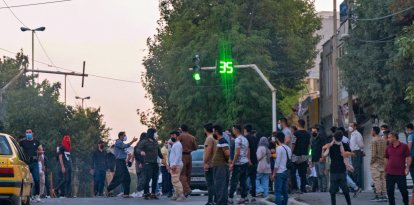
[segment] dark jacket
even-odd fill
[[[116,159],[115,155],[110,152],[106,154],[106,162],[107,170],[111,171],[109,172],[114,172],[115,169]]]
[[[145,139],[137,145],[138,148],[134,150],[134,155],[140,155],[140,152],[143,151],[145,152],[145,157],[144,155],[145,161],[145,163],[158,163],[157,161],[158,157],[162,159],[163,157],[160,150],[158,143],[155,139],[149,138],[147,138]]]
[[[98,149],[94,151],[92,155],[92,163],[91,168],[95,170],[104,171],[107,169],[107,153],[104,151],[103,150],[101,151]]]
[[[316,136],[318,137],[313,137],[311,141],[312,141],[311,145],[312,153],[312,162],[318,162],[322,156],[322,148],[326,143],[327,145],[327,138],[322,136]]]

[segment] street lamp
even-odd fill
[[[32,31],[32,79],[33,77],[32,81],[34,85],[34,35],[36,31],[44,31],[45,29],[45,27],[40,27],[35,29],[31,29],[26,27],[22,27],[19,29],[23,32],[28,31]]]
[[[74,98],[79,99],[83,100],[82,101],[82,111],[84,108],[84,100],[86,100],[87,98],[87,100],[91,99],[90,96],[85,97],[81,97],[77,96]]]

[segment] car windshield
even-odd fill
[[[0,155],[11,155],[12,153],[10,146],[8,142],[8,141],[5,136],[0,136]]]
[[[199,149],[199,150],[194,151],[190,154],[192,154],[192,160],[195,161],[201,161],[203,160],[203,156],[204,150]]]

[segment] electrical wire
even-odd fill
[[[372,18],[357,18],[354,20],[359,21],[373,21],[380,20],[395,16],[402,13],[414,8],[414,6],[411,6],[407,8],[397,12],[384,16]]]
[[[7,9],[14,8],[25,7],[32,6],[43,5],[47,4],[60,3],[71,1],[73,0],[59,0],[57,1],[53,1],[43,2],[28,4],[16,5],[8,6],[6,3],[6,7],[0,7],[0,9],[4,9],[9,8]]]
[[[4,0],[2,0],[12,14],[23,26],[27,27],[18,17],[8,5],[6,1]]]

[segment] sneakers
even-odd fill
[[[369,201],[377,202],[380,202],[381,200],[381,199],[378,195],[374,195],[376,196]]]
[[[140,191],[136,193],[136,197],[142,198],[144,194],[143,191]]]
[[[247,202],[248,204],[248,201],[246,199],[242,198],[238,200],[240,201],[237,202],[238,205],[243,205]]]
[[[153,199],[158,200],[159,199],[156,194],[151,194],[150,197],[150,199]]]
[[[258,201],[254,198],[252,198],[251,200],[250,198],[250,203],[256,203]]]
[[[181,196],[177,198],[176,201],[182,201],[186,200],[186,197],[185,196]]]
[[[388,200],[387,196],[382,196],[378,199],[380,199],[380,202],[388,202]]]
[[[232,198],[228,198],[228,203],[229,205],[233,205],[234,203]]]
[[[184,194],[184,195],[186,198],[192,194],[192,191],[190,191]]]
[[[360,189],[359,187],[354,193],[353,197],[355,198],[358,197],[358,196],[362,191],[361,187]]]

